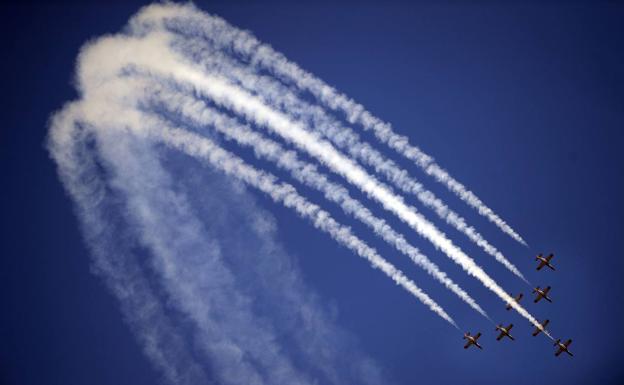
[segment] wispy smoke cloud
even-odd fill
[[[123,222],[123,218],[119,217],[113,220],[111,214],[115,209],[117,197],[108,188],[100,172],[97,157],[89,147],[94,136],[74,119],[80,107],[74,103],[68,105],[53,117],[48,145],[51,154],[57,163],[59,175],[66,188],[74,200],[85,238],[92,254],[94,272],[103,278],[107,285],[118,300],[125,317],[152,363],[168,382],[179,384],[194,384],[208,382],[202,366],[187,352],[185,338],[179,332],[176,326],[165,312],[161,302],[153,291],[132,247],[132,243],[124,236],[124,229],[115,223]]]
[[[274,238],[271,216],[255,205],[253,198],[242,186],[249,186],[285,206],[380,271],[439,316],[457,328],[456,323],[442,307],[347,226],[336,221],[323,202],[316,205],[293,186],[221,147],[212,137],[214,132],[244,147],[252,148],[257,158],[269,161],[301,184],[319,190],[327,200],[372,229],[375,234],[405,255],[482,315],[488,316],[475,300],[381,217],[374,215],[365,202],[351,197],[346,185],[355,188],[403,222],[539,328],[539,323],[444,233],[392,189],[411,194],[522,279],[522,273],[480,234],[418,181],[332,116],[332,111],[344,113],[346,121],[374,132],[377,138],[416,163],[518,241],[525,243],[506,223],[425,154],[364,109],[249,35],[188,5],[161,4],[146,7],[133,18],[124,33],[89,42],[79,55],[76,78],[81,99],[67,105],[50,120],[49,148],[65,187],[75,202],[85,237],[92,251],[94,265],[114,293],[145,352],[169,383],[191,384],[213,380],[228,384],[387,383],[376,364],[343,339],[343,334],[299,277],[296,269]],[[300,97],[304,91],[316,97],[318,105]],[[331,181],[326,172],[340,176],[341,183]],[[271,311],[267,315],[258,311],[258,302]],[[240,226],[234,234],[223,229]],[[232,225],[235,216],[242,225]]]
[[[258,157],[275,162],[279,167],[290,172],[292,176],[300,182],[321,191],[328,200],[338,204],[345,212],[353,216],[371,228],[385,241],[407,256],[413,261],[482,315],[487,316],[484,310],[462,289],[456,284],[432,262],[416,248],[408,243],[403,236],[390,227],[385,221],[373,215],[370,210],[351,197],[345,188],[328,180],[313,164],[299,160],[298,155],[293,151],[287,151],[278,143],[269,139],[248,127],[240,124],[194,98],[181,93],[171,92],[164,88],[148,88],[147,93],[155,95],[156,100],[166,105],[169,110],[190,119],[192,126],[204,126],[213,127],[230,139],[234,140],[240,145],[253,147],[255,153]]]
[[[528,283],[518,268],[514,265],[495,247],[491,244],[473,227],[467,224],[466,220],[428,190],[416,179],[390,159],[382,154],[367,143],[363,142],[355,132],[332,117],[322,107],[307,102],[275,78],[257,73],[254,68],[241,62],[211,46],[207,46],[205,39],[198,39],[192,35],[193,28],[188,32],[189,24],[175,25],[182,33],[186,33],[182,39],[172,35],[173,47],[183,55],[190,56],[208,72],[222,76],[232,83],[257,96],[265,103],[277,109],[292,119],[306,122],[308,126],[332,141],[332,143],[355,159],[372,168],[380,175],[405,193],[413,195],[425,206],[433,210],[437,215],[466,236],[514,274]]]
[[[193,20],[194,35],[199,34],[220,48],[232,50],[251,64],[271,73],[285,83],[290,84],[298,89],[307,91],[326,107],[334,111],[341,111],[349,123],[358,124],[367,131],[372,131],[379,141],[384,143],[408,159],[412,160],[428,174],[444,185],[461,199],[518,242],[527,245],[523,238],[501,218],[482,202],[475,194],[454,178],[418,147],[410,143],[408,138],[395,133],[389,123],[384,122],[373,115],[362,106],[290,61],[267,45],[262,43],[249,33],[238,29],[230,25],[222,19],[184,7],[173,7],[165,9],[157,5],[146,9],[134,19],[134,26],[142,26],[163,23],[176,24],[176,20]]]
[[[414,207],[406,205],[401,197],[393,193],[390,188],[369,174],[352,160],[341,154],[329,143],[303,127],[299,122],[291,120],[286,116],[263,103],[260,99],[218,76],[203,72],[179,56],[168,47],[172,38],[162,31],[154,31],[141,37],[120,39],[108,38],[100,41],[83,60],[88,63],[92,62],[99,67],[97,73],[85,72],[82,79],[95,79],[103,73],[116,74],[124,65],[136,66],[157,76],[164,76],[178,83],[189,85],[218,105],[231,111],[261,127],[266,128],[315,158],[333,172],[345,178],[350,184],[354,185],[410,226],[419,234],[430,241],[469,274],[475,277],[505,302],[511,302],[512,298],[468,256],[456,246],[430,222],[421,215]],[[514,303],[514,308],[535,325],[540,325],[524,308]],[[102,50],[107,53],[103,57],[108,58],[109,62],[105,64],[100,58]]]

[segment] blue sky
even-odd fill
[[[253,192],[257,205],[276,217],[278,241],[296,261],[303,278],[325,308],[335,312],[337,325],[349,333],[361,353],[374,359],[391,383],[449,384],[454,383],[620,383],[623,376],[617,349],[624,335],[611,329],[623,323],[620,246],[624,163],[620,151],[623,141],[622,7],[614,4],[533,5],[450,4],[337,5],[235,4],[197,2],[198,7],[251,32],[295,62],[359,102],[433,156],[522,234],[531,247],[518,245],[426,175],[382,146],[376,146],[407,168],[501,249],[535,285],[551,285],[554,304],[524,302],[539,319],[550,318],[554,337],[572,338],[575,357],[554,358],[551,343],[543,337],[531,337],[528,322],[505,310],[502,302],[405,226],[388,219],[477,300],[496,322],[514,322],[516,341],[495,342],[494,326],[356,223],[348,223],[392,262],[404,270],[455,318],[463,330],[482,331],[484,351],[462,349],[461,335],[354,255],[282,207]],[[66,3],[57,5],[2,6],[2,26],[10,59],[2,62],[7,92],[2,93],[5,124],[0,132],[1,160],[5,181],[1,196],[3,247],[0,273],[4,310],[0,319],[0,380],[9,384],[156,383],[160,377],[140,350],[115,301],[99,278],[90,273],[90,262],[72,207],[43,145],[50,113],[77,95],[71,83],[77,51],[86,39],[118,31],[141,4],[79,5]],[[528,294],[528,287],[423,208],[424,212],[508,290]],[[534,270],[533,253],[554,251],[556,272]]]

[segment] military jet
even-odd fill
[[[478,340],[481,335],[479,331],[476,335],[472,336],[471,337],[470,332],[466,332],[468,333],[465,333],[463,339],[466,339],[467,341],[464,347],[464,350],[468,348],[472,345],[474,345],[480,349],[482,349],[482,346],[478,344]]]
[[[548,318],[541,323],[542,328],[540,329],[539,327],[535,327],[535,329],[532,334],[532,336],[537,336],[542,330],[546,330],[545,329],[549,322]]]
[[[550,286],[545,287],[547,288],[542,289],[541,290],[539,286],[537,288],[533,289],[533,293],[536,293],[536,298],[534,299],[534,303],[536,303],[542,299],[543,298],[552,303],[552,301],[547,295],[551,288]]]
[[[554,271],[555,269],[550,263],[550,262],[554,256],[551,252],[547,257],[543,257],[541,253],[535,257],[535,261],[540,261],[539,265],[537,266],[536,270],[540,270],[545,266],[547,266]]]
[[[516,303],[520,303],[518,302],[523,298],[523,294],[521,293],[519,293],[514,299]],[[512,308],[512,304],[510,303],[509,302],[506,306],[506,310],[510,310]]]
[[[500,331],[500,333],[496,340],[499,341],[504,337],[506,336],[512,340],[515,340],[514,337],[508,332],[512,329],[513,325],[514,324],[509,324],[508,328],[507,326],[506,328],[501,325],[499,325],[496,327],[496,331]]]
[[[568,346],[572,343],[572,339],[568,339],[565,343],[561,343],[561,339],[558,339],[554,344],[554,346],[558,347],[558,349],[555,353],[555,356],[559,356],[562,352],[565,352],[571,356],[573,356],[573,354],[568,350]]]

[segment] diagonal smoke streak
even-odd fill
[[[292,340],[302,357],[286,354],[278,323],[255,314],[249,299],[221,259],[218,240],[212,244],[200,215],[194,212],[186,192],[187,180],[175,179],[163,168],[158,151],[165,147],[211,165],[214,169],[257,189],[304,218],[377,268],[446,321],[458,327],[445,310],[347,227],[335,221],[330,214],[269,173],[255,168],[201,135],[169,125],[146,100],[165,104],[179,118],[191,120],[189,131],[210,127],[242,146],[252,146],[257,157],[271,161],[305,185],[318,189],[325,197],[374,230],[377,235],[404,254],[477,311],[488,317],[477,303],[432,262],[391,227],[313,165],[269,137],[199,101],[202,97],[257,127],[261,127],[319,161],[326,168],[340,176],[402,220],[543,331],[543,327],[467,255],[413,207],[357,164],[358,160],[419,200],[522,278],[521,274],[499,251],[409,174],[331,117],[327,109],[305,101],[303,93],[308,91],[330,109],[345,112],[350,123],[359,123],[447,185],[520,242],[524,241],[472,194],[426,156],[362,108],[251,37],[220,20],[198,12],[193,6],[164,5],[146,7],[130,24],[127,34],[97,40],[81,52],[77,68],[81,102],[69,104],[51,120],[48,148],[57,165],[62,182],[74,200],[95,267],[118,298],[124,314],[147,355],[169,383],[194,384],[213,376],[225,383],[266,384],[353,383],[342,377],[363,377],[354,382],[365,384],[384,383],[371,363],[347,367],[345,376],[333,367],[343,366],[326,344],[308,338],[332,339],[325,329],[297,335],[306,337]],[[158,297],[134,247],[144,248],[167,301]],[[187,338],[165,310],[180,312],[192,329],[196,350],[189,350]],[[297,293],[288,299],[292,313],[319,313]],[[123,203],[119,223],[112,221],[108,205]],[[197,353],[210,357],[210,370],[197,363]],[[297,359],[317,361],[309,364],[315,372],[303,371]],[[190,36],[170,33],[186,22]],[[197,44],[192,53],[183,43]],[[250,63],[231,65],[242,57]],[[287,88],[275,78],[293,86]],[[321,140],[320,133],[333,142]],[[351,156],[344,156],[334,145]]]
[[[116,124],[126,126],[130,132],[140,137],[161,142],[186,154],[203,160],[228,175],[236,178],[265,193],[273,200],[295,211],[302,217],[312,222],[315,227],[327,233],[339,243],[369,261],[373,267],[380,270],[437,314],[457,328],[455,322],[438,304],[419,288],[399,270],[382,257],[372,248],[351,233],[349,228],[340,224],[333,219],[330,214],[300,195],[290,184],[278,183],[276,177],[246,164],[243,160],[224,150],[208,139],[180,128],[169,128],[164,121],[135,110],[126,110],[121,107],[114,109],[110,103],[114,100],[108,99],[107,119],[120,119]],[[93,124],[106,118],[100,115],[95,119],[91,117],[87,119]],[[125,104],[130,101],[126,99],[121,103]]]
[[[132,138],[119,136],[106,125],[107,120],[102,118],[88,120],[88,116],[97,111],[105,113],[108,107],[96,101],[81,103],[81,108],[85,113],[82,120],[95,129],[97,149],[101,156],[114,170],[115,176],[105,188],[119,190],[128,202],[128,229],[136,229],[139,240],[154,255],[152,267],[161,276],[171,303],[198,325],[193,340],[212,360],[212,372],[225,383],[263,384],[268,383],[291,384],[309,384],[314,383],[295,369],[276,344],[274,334],[249,314],[248,302],[231,284],[230,275],[216,255],[218,247],[201,233],[199,224],[186,211],[184,199],[167,187],[161,171],[154,163],[154,158],[145,147],[131,151],[126,147]],[[144,342],[149,358],[158,365],[165,359],[172,362],[165,365],[168,380],[173,383],[197,383],[197,375],[192,376],[192,367],[181,370],[175,376],[169,375],[170,367],[189,353],[184,345],[176,346],[173,341],[163,346],[153,346],[157,341],[150,339]],[[120,240],[103,238],[99,233],[93,241],[102,246],[100,250],[108,261],[121,259],[123,265],[112,273],[128,274],[128,262],[113,254]],[[55,137],[56,161],[69,154],[68,148],[75,136],[63,136],[62,127],[53,126],[51,132]],[[140,281],[132,279],[123,289],[122,302],[139,301],[146,298],[136,298],[136,288]],[[100,232],[98,226],[107,227],[110,216],[108,212],[99,223],[90,223],[86,230]],[[72,174],[77,188],[82,188],[86,181]],[[90,210],[81,214],[88,219],[94,213]],[[79,169],[74,168],[68,172],[75,175]],[[139,303],[133,311],[142,311]],[[157,320],[146,324],[150,329]],[[231,325],[229,331],[221,322]],[[138,336],[144,335],[143,330],[138,330]],[[242,352],[251,359],[241,358]],[[73,189],[72,196],[79,200]],[[223,311],[224,306],[233,311]],[[160,354],[149,354],[153,350]]]
[[[208,143],[205,138],[201,141],[199,136],[176,129],[171,129],[169,133],[163,132],[156,134],[167,144],[175,147],[190,155],[207,160],[214,166],[219,167],[227,174],[239,178],[254,187],[268,194],[273,200],[293,209],[301,216],[311,221],[318,228],[328,233],[341,244],[368,260],[372,266],[379,269],[441,317],[457,327],[455,323],[447,313],[399,270],[379,256],[376,251],[368,246],[362,241],[350,233],[348,228],[339,224],[326,212],[299,195],[291,185],[274,183],[276,178],[253,169],[224,151],[219,149],[212,143]],[[166,137],[171,134],[171,138]]]
[[[252,70],[219,51],[207,46],[204,41],[191,37],[176,40],[174,35],[173,46],[186,56],[190,55],[211,73],[222,75],[248,92],[256,94],[263,102],[279,108],[281,112],[297,120],[308,122],[317,131],[332,141],[336,146],[372,168],[406,193],[415,195],[423,205],[433,210],[437,215],[466,236],[514,274],[528,283],[520,271],[498,250],[492,245],[473,227],[468,225],[465,219],[451,209],[407,172],[366,143],[362,142],[357,134],[330,117],[321,107],[304,102],[288,88],[283,86],[277,81],[269,77],[255,74]]]
[[[177,83],[192,85],[197,92],[208,97],[214,102],[277,134],[317,159],[335,173],[339,174],[397,216],[440,249],[470,275],[474,276],[486,287],[492,291],[537,327],[542,327],[525,309],[518,304],[468,256],[452,243],[449,239],[412,207],[406,205],[400,197],[392,193],[390,189],[365,172],[362,168],[335,150],[331,144],[320,139],[303,128],[300,123],[291,121],[287,117],[265,105],[257,98],[234,86],[219,77],[203,73],[177,56],[169,47],[169,38],[161,32],[151,32],[136,38],[106,38],[99,41],[83,59],[85,63],[90,63],[83,76],[93,77],[96,82],[105,82],[104,74],[116,74],[126,66],[134,66],[158,75],[167,76]],[[108,57],[108,62],[104,63],[100,61],[100,57]],[[96,53],[106,52],[103,56]]]
[[[293,151],[286,151],[282,146],[245,126],[239,124],[236,120],[229,118],[194,98],[155,86],[146,89],[146,93],[152,96],[158,106],[191,120],[191,126],[199,125],[213,127],[228,138],[236,141],[239,145],[252,146],[257,157],[267,159],[275,163],[281,168],[290,172],[292,176],[300,182],[321,191],[328,200],[337,204],[348,214],[353,216],[371,228],[385,241],[407,256],[414,262],[482,315],[488,317],[484,310],[460,287],[456,284],[432,262],[416,248],[409,244],[402,235],[393,230],[384,220],[376,217],[364,206],[358,201],[350,197],[348,191],[338,184],[331,182],[310,163],[299,160],[297,154]]]
[[[51,119],[51,129],[47,145],[51,155],[57,163],[59,176],[64,186],[74,199],[84,236],[92,254],[94,271],[103,278],[120,303],[125,320],[129,323],[144,351],[158,371],[171,383],[192,385],[207,382],[203,369],[185,349],[183,339],[163,311],[163,307],[151,289],[144,274],[139,267],[134,254],[118,234],[120,230],[106,219],[110,217],[111,196],[98,174],[95,160],[88,147],[89,136],[86,131],[78,126],[73,118],[78,108],[77,103],[70,103]]]
[[[184,150],[188,155],[202,156],[217,168],[229,175],[237,178],[268,194],[272,199],[296,210],[299,215],[312,221],[316,227],[328,233],[337,241],[368,260],[374,267],[378,268],[448,322],[458,327],[450,316],[425,293],[421,290],[399,270],[380,256],[364,242],[351,234],[349,228],[339,224],[326,212],[299,195],[292,186],[285,184],[276,184],[273,176],[259,171],[247,165],[240,159],[226,152],[208,140],[183,130],[158,131],[156,127],[147,127],[145,121],[149,120],[147,116],[135,110],[122,109],[122,105],[131,106],[140,98],[143,87],[138,86],[123,74],[126,65],[137,65],[141,68],[150,68],[153,63],[162,71],[174,70],[174,74],[178,75],[176,68],[184,76],[196,77],[201,75],[192,68],[181,66],[169,52],[166,45],[167,37],[161,34],[152,34],[139,39],[116,37],[104,37],[83,51],[80,56],[79,84],[85,95],[85,100],[94,100],[93,105],[86,107],[91,123],[115,119],[117,124],[133,128],[135,133],[154,135],[169,145]],[[164,123],[156,124],[162,128]],[[151,118],[152,123],[159,121]],[[122,77],[115,81],[117,75]]]
[[[311,381],[300,381],[294,376],[290,376],[283,381],[279,379],[285,374],[288,374],[284,366],[280,366],[275,374],[269,376],[267,380],[262,382],[246,373],[246,358],[250,353],[254,355],[253,348],[259,349],[257,360],[261,362],[267,358],[270,364],[275,361],[272,351],[273,337],[269,340],[263,340],[262,333],[246,330],[240,327],[239,323],[235,322],[228,318],[227,312],[219,311],[215,317],[226,320],[230,326],[225,330],[209,320],[204,320],[199,327],[207,329],[218,336],[218,341],[207,341],[194,339],[199,346],[220,349],[223,350],[218,357],[211,357],[218,369],[222,366],[229,366],[229,373],[223,383],[246,383],[250,384],[263,383],[286,383],[290,384],[307,383]],[[338,363],[349,371],[349,377],[356,375],[363,376],[355,382],[370,384],[387,383],[378,379],[377,370],[370,361],[365,359],[358,363],[359,354],[354,355],[350,352],[348,362],[343,362],[341,358],[336,359],[331,351],[319,338],[331,338],[332,347],[343,344],[335,338],[340,336],[324,327],[319,329],[315,329],[312,335],[308,334],[304,335],[307,339],[301,342],[306,344],[305,348],[316,345],[307,356],[313,361],[321,361],[311,363],[307,360],[307,365],[315,366],[319,364],[330,365]],[[97,114],[91,118],[97,129],[98,138],[96,150],[102,151],[103,144],[102,136],[110,136],[108,146],[113,150],[112,154],[103,153],[103,157],[120,162],[121,168],[126,169],[135,167],[126,158],[126,154],[131,157],[138,155],[143,156],[145,148],[140,151],[119,151],[120,144],[126,136],[114,135],[103,131],[112,131],[109,126],[110,116],[120,119],[120,126],[133,119],[128,115],[123,113],[118,109],[110,109],[112,100],[108,98],[103,103],[92,98],[81,103],[81,109],[91,114]],[[50,135],[55,151],[51,151],[61,170],[75,181],[71,186],[83,190],[86,182],[90,181],[92,177],[82,178],[77,166],[84,167],[83,162],[75,161],[70,163],[65,160],[71,153],[69,147],[74,145],[75,135],[64,132],[68,122],[52,124]],[[178,239],[188,237],[188,233],[194,231],[178,221],[174,221],[174,226],[178,229],[169,229],[154,237],[162,240],[165,244],[157,247],[167,247],[170,242],[172,245],[170,250],[165,250],[169,261],[165,261],[167,275],[170,271],[181,270],[175,266],[188,256],[189,248],[183,248],[182,255],[178,255],[176,259],[170,259],[179,253]],[[159,342],[152,336],[147,342],[145,350],[153,361],[167,360],[169,366],[174,365],[178,361],[184,359],[186,352],[177,347],[172,340],[162,346],[161,350],[155,350],[161,346],[152,346]],[[209,286],[214,286],[215,281],[221,281],[224,274],[217,269],[211,267],[208,272],[200,268],[197,273],[201,275],[200,279],[191,279],[187,275],[186,279],[174,279],[172,284],[179,283],[184,287],[194,283],[210,282]],[[296,298],[297,306],[291,309],[287,318],[295,316],[300,312],[304,312],[305,320],[296,325],[297,329],[305,327],[308,320],[316,318],[319,309],[310,306],[310,301],[304,298]],[[168,214],[158,217],[161,212],[169,212],[161,207],[154,207],[150,205],[138,204],[139,208],[148,219],[157,224],[171,222]],[[190,303],[193,308],[203,306],[202,301],[211,301],[208,309],[197,309],[202,313],[214,311],[217,304],[212,294],[216,289],[211,287],[209,291],[200,296],[194,295],[197,299],[188,298],[182,302]],[[142,298],[131,298],[135,292],[134,288],[139,282],[129,282],[130,288],[122,287],[124,299],[129,296],[132,303],[139,302],[136,307],[143,317],[147,317],[150,313],[144,309],[149,303],[142,303]],[[136,189],[137,179],[141,180],[146,173],[152,173],[153,166],[142,162],[137,173],[134,169],[130,174],[131,180],[123,181],[122,185],[129,185]],[[147,189],[155,197],[162,196],[167,205],[179,210],[180,202],[176,199],[171,199],[171,194],[161,189],[153,191],[156,187],[151,179]],[[108,255],[113,252],[120,240],[111,241],[110,243],[99,240],[102,245],[99,249],[108,259],[114,258],[123,262],[123,255]],[[179,371],[182,375],[174,376],[171,382],[178,383],[196,383],[205,381],[192,380],[193,367],[186,367]],[[235,304],[232,287],[227,292],[227,306],[235,308],[234,313],[238,314],[245,319],[250,318]],[[351,383],[350,379],[341,378],[344,376],[330,371],[327,375],[331,379],[330,383]],[[242,343],[241,345],[227,343],[227,335],[230,331],[249,344]],[[95,232],[101,232],[100,227],[110,226],[105,220],[97,223],[93,226],[86,229]],[[215,259],[209,255],[205,255],[206,250],[210,251],[213,247],[204,247],[199,248],[201,253],[210,260]],[[55,115],[54,121],[58,122],[61,115],[65,115],[72,110],[68,108]],[[197,266],[192,267],[187,264],[183,264],[182,269],[193,274]],[[107,81],[107,85],[116,89],[124,89],[123,85]],[[293,277],[293,272],[286,269],[284,280],[287,281]],[[231,354],[236,355],[230,363],[224,363],[224,359]],[[271,270],[284,270],[278,262]],[[132,228],[145,228],[145,223],[128,227]],[[298,334],[298,330],[285,330],[281,329],[280,332],[287,332]],[[90,209],[85,212],[89,216],[93,215],[94,211]],[[145,330],[138,330],[137,334],[141,338]],[[270,366],[265,364],[265,369],[270,373]],[[128,171],[117,168],[116,173]],[[191,378],[188,382],[183,382],[183,378]],[[104,218],[109,219],[111,215],[107,213]],[[159,325],[148,325],[146,326],[154,328]],[[340,353],[344,354],[345,350],[340,348]],[[181,302],[178,297],[174,304]],[[250,319],[255,324],[259,320]],[[292,290],[287,284],[284,288]],[[75,196],[73,189],[68,190]],[[332,360],[324,363],[325,358]],[[258,297],[256,292],[254,296],[256,301]],[[259,261],[254,263],[260,264],[264,262]],[[153,351],[161,354],[156,356]],[[152,233],[153,228],[147,232]],[[89,92],[92,97],[94,92]],[[137,209],[130,212],[136,213]],[[217,275],[211,277],[211,273]],[[260,251],[256,249],[255,254]],[[99,200],[96,196],[94,200]],[[272,254],[276,250],[271,250]],[[68,164],[74,167],[66,166]]]
[[[181,181],[173,178],[160,167],[157,153],[151,149],[150,143],[143,143],[131,136],[127,139],[119,136],[113,125],[110,130],[105,126],[98,133],[99,140],[109,162],[114,163],[117,174],[113,186],[125,192],[130,210],[133,214],[131,225],[142,230],[139,239],[153,256],[155,269],[162,278],[174,303],[197,327],[197,340],[202,351],[216,364],[219,378],[226,378],[235,383],[313,384],[314,380],[295,366],[291,358],[275,340],[277,333],[273,326],[251,320],[254,316],[251,306],[251,298],[238,292],[234,272],[222,262],[220,243],[207,237],[205,226],[194,213],[194,209],[188,202],[187,194],[178,190],[174,185]],[[233,366],[242,350],[248,358]],[[121,118],[127,116],[121,111],[109,109]],[[235,311],[225,312],[224,307],[229,307]],[[129,158],[122,154],[132,154]],[[98,123],[105,121],[97,118]]]
[[[409,142],[408,138],[395,133],[390,124],[382,121],[368,112],[365,108],[290,61],[267,45],[260,42],[251,34],[233,27],[222,19],[199,11],[191,6],[168,6],[152,5],[144,9],[133,21],[132,26],[136,31],[159,24],[182,25],[212,42],[221,49],[233,51],[247,60],[251,65],[267,71],[300,90],[307,91],[327,107],[333,110],[342,112],[349,123],[361,125],[366,131],[372,131],[379,141],[384,143],[405,157],[415,162],[423,171],[437,180],[507,234],[522,244],[527,245],[523,238],[501,218],[488,207],[471,191],[455,179],[435,162],[433,158]]]
[[[419,234],[431,242],[465,270],[469,274],[481,281],[483,285],[494,292],[506,303],[511,303],[515,309],[537,327],[541,326],[537,320],[518,304],[468,256],[456,246],[430,222],[426,219],[413,207],[406,205],[401,197],[396,195],[386,186],[368,174],[359,166],[335,150],[332,145],[307,131],[297,122],[291,121],[282,114],[261,103],[258,99],[218,78],[206,74],[202,74],[182,63],[178,63],[179,67],[170,74],[178,80],[193,85],[197,91],[209,98],[217,104],[234,112],[280,136],[318,160],[333,172],[343,177],[410,226]]]

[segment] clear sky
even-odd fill
[[[620,384],[624,379],[619,346],[624,343],[621,275],[624,271],[621,247],[624,186],[624,164],[621,149],[624,144],[624,7],[615,3],[532,4],[477,2],[468,5],[451,2],[329,5],[315,2],[294,5],[283,2],[260,4],[197,1],[196,6],[254,34],[292,60],[368,108],[432,156],[513,226],[529,243],[528,249],[512,240],[407,161],[380,147],[473,224],[536,285],[551,285],[554,303],[531,303],[530,288],[423,207],[423,211],[510,292],[523,291],[526,308],[540,319],[549,318],[554,338],[573,338],[572,356],[554,357],[552,343],[542,336],[532,337],[529,322],[504,309],[502,302],[403,224],[389,220],[477,300],[497,324],[513,322],[516,341],[495,341],[494,326],[358,224],[351,227],[409,275],[455,318],[462,330],[455,330],[358,258],[288,210],[255,193],[258,205],[276,217],[278,240],[298,264],[302,277],[323,305],[336,311],[336,324],[351,335],[360,352],[376,361],[390,383],[405,384]],[[113,297],[99,278],[90,272],[90,256],[83,242],[70,198],[66,195],[44,145],[49,115],[77,95],[72,82],[77,51],[87,39],[119,31],[142,4],[116,3],[111,5],[64,2],[58,4],[0,5],[0,27],[3,36],[2,125],[0,136],[2,247],[0,254],[0,384],[137,384],[158,382],[160,377],[143,354]],[[535,271],[534,253],[555,253],[556,271]],[[481,331],[484,350],[463,349],[462,331]]]

